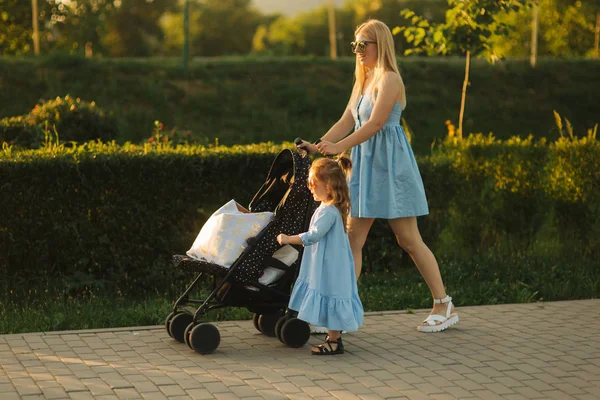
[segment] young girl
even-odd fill
[[[350,198],[346,178],[351,169],[351,161],[347,156],[341,156],[336,161],[326,158],[321,158],[314,161],[309,171],[308,185],[315,200],[321,202],[311,219],[309,231],[295,236],[280,234],[277,238],[280,245],[291,244],[306,246],[302,260],[299,275],[294,286],[288,308],[298,312],[298,318],[315,325],[327,327],[328,333],[325,343],[312,348],[312,355],[329,355],[342,354],[344,350],[340,332],[356,330],[362,325],[364,312],[358,293],[353,259],[347,232],[347,224],[350,207]]]

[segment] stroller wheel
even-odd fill
[[[218,347],[220,343],[220,334],[217,327],[208,323],[202,323],[197,325],[191,330],[189,339],[190,347],[197,352],[203,355],[213,353]]]
[[[170,322],[169,329],[172,338],[184,344],[184,334],[185,330],[190,323],[192,323],[193,319],[192,315],[185,313],[179,313],[174,316]]]
[[[258,321],[258,325],[261,332],[267,336],[271,337],[275,336],[275,326],[279,319],[282,315],[281,311],[270,314],[266,314],[260,315]]]
[[[259,322],[260,314],[254,313],[253,315],[253,319],[252,319],[254,327],[260,332],[262,333],[262,332],[259,326]]]
[[[167,317],[165,321],[165,328],[170,337],[172,337],[171,333],[169,328],[170,324],[171,321],[176,314],[173,312],[171,312]]]
[[[277,320],[277,322],[275,326],[275,335],[277,339],[283,343],[282,336],[281,337],[282,328],[284,323],[287,322],[288,318],[285,314],[284,316],[283,316]]]
[[[190,333],[191,331],[194,327],[195,326],[193,322],[191,322],[186,328],[184,332],[184,341],[191,349],[191,345],[189,339]]]
[[[306,322],[294,317],[295,318],[291,318],[283,324],[282,329],[281,335],[283,343],[290,347],[295,348],[301,347],[309,341],[310,335],[310,327]]]

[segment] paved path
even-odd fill
[[[292,399],[315,398],[362,399],[400,398],[425,399],[481,398],[486,399],[600,399],[600,300],[576,301],[458,308],[462,319],[458,326],[440,334],[421,334],[414,327],[427,314],[427,310],[418,311],[415,315],[402,312],[370,313],[365,317],[365,325],[360,331],[345,335],[346,354],[333,357],[316,357],[309,354],[311,348],[289,349],[274,338],[266,337],[256,332],[250,320],[218,323],[222,336],[221,345],[215,354],[202,356],[170,338],[163,327],[143,327],[94,331],[77,331],[0,336],[0,400],[21,399],[238,399]],[[317,344],[323,336],[312,336],[310,343]]]

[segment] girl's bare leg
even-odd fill
[[[399,245],[409,254],[423,277],[431,292],[434,299],[441,299],[446,296],[446,292],[436,259],[432,252],[423,241],[417,226],[416,217],[389,219],[389,224],[396,238]],[[447,302],[440,304],[434,304],[432,314],[446,315]],[[452,308],[451,312],[455,312]]]
[[[358,281],[362,267],[362,249],[366,241],[370,229],[374,221],[374,218],[361,218],[351,217],[349,224],[349,239],[355,265],[356,278]]]

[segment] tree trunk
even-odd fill
[[[595,33],[594,58],[598,59],[599,58],[600,58],[599,50],[600,24],[600,11],[597,12],[596,24]]]
[[[183,19],[183,24],[184,36],[182,53],[182,66],[185,75],[188,71],[189,57],[189,4],[188,0],[185,0],[184,6]]]
[[[458,137],[461,141],[463,137],[463,120],[466,97],[467,86],[469,79],[470,54],[471,52],[467,49],[466,55],[466,59],[465,74],[462,91],[461,105],[460,109],[459,120]]]
[[[336,30],[335,15],[334,0],[329,0],[328,11],[329,31],[330,53],[330,58],[333,60],[337,59],[337,51]]]
[[[32,35],[34,47],[34,55],[40,55],[39,36],[39,27],[38,20],[39,16],[38,7],[38,0],[32,0],[32,23],[33,35]]]
[[[538,1],[534,1],[533,5],[532,26],[531,49],[530,63],[532,68],[535,68],[536,64],[537,54],[537,50],[538,28]]]

